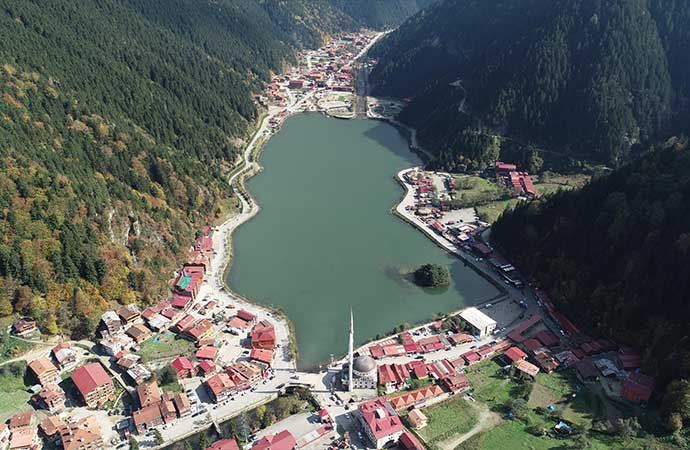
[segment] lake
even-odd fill
[[[393,176],[401,169],[422,164],[419,158],[409,150],[406,139],[392,125],[372,120],[337,120],[313,113],[297,115],[287,120],[281,131],[268,142],[262,155],[263,172],[248,181],[247,187],[261,207],[260,214],[237,230],[234,239],[234,261],[227,280],[231,288],[255,302],[282,308],[295,325],[299,352],[298,367],[310,370],[347,351],[350,307],[355,314],[355,341],[361,344],[404,323],[414,324],[432,318],[435,313],[446,312],[489,299],[499,292],[460,260],[448,255],[422,234],[390,212],[404,192]],[[409,272],[426,263],[445,264],[451,269],[452,283],[446,288],[429,290],[418,287],[407,280]]]

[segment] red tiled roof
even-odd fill
[[[206,448],[206,450],[240,450],[238,445],[235,439],[223,439],[213,443],[211,446]]]
[[[257,316],[243,309],[237,312],[236,316],[243,320],[250,322],[255,320]]]
[[[408,407],[426,400],[443,394],[443,390],[437,385],[428,386],[411,391],[392,397],[389,400],[392,406],[397,410]]]
[[[545,346],[550,347],[556,345],[560,342],[559,338],[552,332],[548,330],[542,330],[535,334],[534,338],[538,340]]]
[[[527,356],[522,350],[517,347],[511,347],[504,353],[507,358],[514,362],[520,360],[525,359]]]
[[[197,359],[205,359],[214,360],[218,353],[218,349],[213,346],[203,346],[196,351],[195,355]]]
[[[172,306],[180,309],[184,309],[191,301],[191,297],[178,295],[174,295],[172,300],[171,303]]]
[[[424,450],[425,448],[417,438],[413,434],[406,430],[401,436],[399,440],[401,445],[407,450]]]
[[[284,430],[277,434],[266,436],[257,442],[252,446],[252,450],[291,450],[295,448],[297,443],[293,435],[288,430]]]
[[[273,357],[274,352],[271,350],[259,349],[253,348],[250,353],[250,358],[266,364],[271,365]]]
[[[112,382],[110,377],[101,365],[100,363],[90,363],[75,369],[71,376],[72,381],[83,396],[86,397],[91,392],[98,387]]]
[[[385,437],[399,432],[403,430],[403,426],[399,417],[392,408],[389,402],[382,398],[378,398],[364,403],[360,404],[358,408],[362,418],[369,428],[377,440],[381,439]]]
[[[178,372],[184,371],[187,370],[193,370],[193,365],[189,360],[189,359],[183,356],[181,356],[176,358],[170,363],[173,368]]]

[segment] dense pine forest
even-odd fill
[[[530,276],[549,292],[559,307],[592,335],[612,337],[643,351],[643,371],[659,376],[661,384],[690,376],[690,343],[687,326],[690,316],[687,294],[690,290],[690,205],[690,152],[687,139],[673,139],[655,151],[605,177],[595,180],[578,192],[560,192],[548,198],[521,204],[512,211],[505,212],[493,228],[492,239]],[[678,412],[676,407],[666,399],[668,412]],[[687,408],[682,414],[686,422],[690,419]]]
[[[221,218],[231,206],[224,175],[231,170],[260,113],[252,100],[264,82],[294,60],[294,51],[302,46],[319,46],[331,34],[367,26],[396,25],[426,2],[413,0],[386,1],[390,9],[381,8],[382,2],[362,2],[359,11],[340,1],[225,0],[217,1],[167,0],[107,0],[96,2],[81,0],[7,0],[0,11],[0,301],[0,316],[23,314],[35,316],[44,332],[83,336],[92,332],[101,313],[108,305],[133,302],[148,304],[166,295],[166,284],[200,228]]]
[[[381,59],[370,77],[377,94],[411,99],[399,119],[418,128],[420,140],[438,156],[442,166],[452,170],[482,167],[482,157],[467,156],[466,130],[493,136],[506,135],[526,145],[531,142],[566,155],[617,166],[638,155],[648,142],[671,134],[687,123],[690,57],[688,32],[690,21],[690,4],[682,0],[624,1],[574,0],[444,0],[417,14],[373,49],[373,54]]]

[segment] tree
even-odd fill
[[[0,298],[0,317],[5,317],[10,315],[13,313],[13,309],[12,304],[8,296],[4,295]]]
[[[129,446],[130,450],[138,450],[140,449],[138,441],[132,436],[130,436],[129,442]]]
[[[527,415],[529,409],[525,400],[521,398],[516,399],[510,399],[505,402],[504,406],[507,412],[511,414],[518,419],[524,419]]]
[[[193,446],[192,445],[189,441],[185,441],[184,446],[184,450],[194,450]]]
[[[665,427],[669,432],[674,433],[680,431],[683,427],[683,420],[680,414],[676,413],[673,413],[668,415],[665,421]]]
[[[205,431],[200,434],[199,439],[199,446],[201,449],[205,449],[210,446],[212,442],[210,437],[206,431]]]
[[[428,287],[434,287],[447,286],[450,282],[450,270],[445,266],[434,264],[425,264],[417,269],[414,273],[414,279],[417,285]]]
[[[161,433],[158,429],[154,429],[154,439],[157,445],[161,445],[165,442]]]

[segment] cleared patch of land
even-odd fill
[[[166,332],[145,341],[140,345],[141,349],[137,354],[141,357],[141,361],[144,363],[152,361],[177,357],[175,356],[193,354],[195,350],[195,346],[192,342],[179,338],[174,334],[170,332]]]
[[[427,444],[432,444],[469,431],[477,423],[476,413],[473,407],[462,397],[458,396],[439,404],[430,407],[423,410],[428,419],[428,425],[418,432]]]

